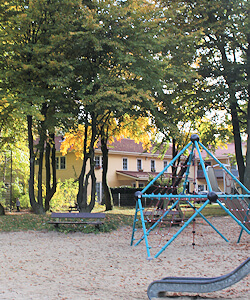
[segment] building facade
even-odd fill
[[[148,152],[144,151],[141,143],[137,144],[133,140],[127,139],[123,139],[120,141],[116,141],[109,146],[109,152],[108,173],[107,175],[109,187],[114,187],[129,186],[138,188],[142,188],[146,185],[150,178],[154,177],[166,167],[172,159],[172,147],[170,146],[163,158],[159,158],[159,153]],[[80,175],[82,164],[82,160],[76,158],[74,152],[69,152],[63,157],[60,151],[61,137],[56,137],[56,156],[57,178],[63,181],[70,178],[77,179]],[[207,186],[204,174],[197,153],[191,164],[189,176],[189,193],[207,191]],[[217,149],[214,154],[217,159],[231,170],[236,177],[238,176],[236,165],[231,163],[231,158],[234,153],[234,144],[230,144],[226,147]],[[225,175],[223,171],[216,161],[209,157],[205,151],[201,151],[202,156],[206,166],[212,166],[214,170],[218,185],[222,192],[225,190]],[[102,156],[100,148],[95,150],[95,169],[96,181],[97,199],[101,202],[102,196]],[[169,167],[165,175],[170,177],[171,167]],[[184,162],[185,157],[182,158]]]

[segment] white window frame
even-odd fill
[[[122,170],[127,171],[128,169],[128,158],[124,157],[122,161]]]
[[[102,168],[103,162],[102,156],[96,156],[94,157],[95,163],[95,168]]]
[[[164,168],[168,165],[168,161],[166,160],[164,160],[163,163],[163,168]],[[165,172],[166,172],[166,171],[165,170]]]
[[[56,159],[56,169],[59,170],[65,170],[66,168],[66,157],[64,156],[57,156]],[[61,166],[63,165],[62,160],[64,160],[64,167]]]
[[[137,159],[137,171],[138,171],[143,169],[142,164],[142,159]],[[139,163],[140,161],[140,165],[139,167]]]
[[[100,182],[96,182],[96,202],[101,203],[102,201],[102,183]]]
[[[151,160],[150,165],[151,172],[155,172],[156,170],[156,165],[155,160]]]

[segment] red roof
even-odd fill
[[[134,140],[128,139],[123,139],[119,141],[118,141],[115,139],[113,143],[109,145],[108,146],[109,150],[112,151],[122,152],[139,153],[145,153],[147,152],[143,149],[142,144],[141,142],[137,144]],[[62,136],[58,136],[55,138],[55,142],[56,150],[59,151],[60,151],[61,144],[63,140],[63,138]],[[172,151],[172,148],[171,145],[167,151],[166,155],[171,155]],[[160,152],[155,152],[158,153]]]
[[[142,146],[141,142],[137,144],[134,140],[128,139],[123,139],[119,141],[116,140],[111,144],[108,147],[110,151],[124,152],[137,153],[146,153]],[[208,150],[211,152],[217,157],[228,156],[228,154],[234,154],[235,152],[234,143],[232,143],[227,145],[227,147],[219,148],[214,151],[216,152]],[[61,142],[63,141],[63,137],[58,135],[55,139],[56,150],[60,152]],[[166,153],[166,155],[172,155],[172,146],[170,145]],[[203,158],[207,156],[206,152],[203,149],[201,152]],[[160,152],[155,152],[158,153]]]

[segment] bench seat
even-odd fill
[[[99,226],[105,223],[100,219],[104,219],[106,215],[103,213],[52,213],[51,216],[52,220],[47,223],[52,224],[54,224],[57,229],[61,223],[61,225],[75,224],[78,225],[84,224],[91,225],[95,225],[96,228],[100,229]],[[68,220],[66,219],[75,219],[73,220]],[[75,220],[77,219],[82,219],[80,220]]]

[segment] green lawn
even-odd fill
[[[24,212],[18,213],[8,213],[4,216],[0,216],[0,232],[19,231],[35,230],[36,231],[50,231],[55,230],[54,226],[47,223],[50,219],[50,213],[43,215],[37,215],[30,212]],[[111,211],[106,212],[105,224],[101,226],[101,232],[108,232],[122,226],[132,226],[133,222],[135,209],[133,208],[120,207],[116,207]],[[82,225],[65,225],[60,227],[60,231],[65,233],[75,231],[79,231],[87,233],[92,232],[98,232],[95,227],[90,225],[86,226]],[[208,205],[203,211],[203,216],[221,216],[226,215],[224,211],[217,205]],[[186,216],[191,215],[192,213],[192,209],[188,209],[186,212]],[[94,210],[101,212],[101,207]]]

